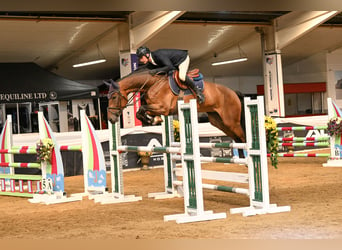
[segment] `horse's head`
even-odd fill
[[[107,112],[108,120],[112,123],[116,123],[119,119],[123,109],[125,108],[128,101],[127,98],[126,94],[121,94],[119,84],[112,80],[104,82],[108,85],[109,85],[108,100],[108,107]]]
[[[147,69],[140,69],[142,70],[137,70],[126,76],[118,80],[119,84],[112,80],[104,81],[105,84],[109,85],[108,102],[108,108],[107,112],[108,116],[108,120],[112,123],[117,122],[121,114],[123,109],[127,106],[127,103],[132,101],[132,99],[128,100],[127,95],[130,93],[145,92],[160,79],[160,76],[152,76]]]

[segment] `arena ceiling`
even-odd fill
[[[118,26],[127,21],[132,11],[8,11],[0,12],[0,30],[2,34],[0,41],[0,62],[33,62],[59,75],[75,81],[90,80],[100,80],[110,78],[115,78],[119,76],[119,53]],[[175,21],[145,43],[152,49],[165,48],[179,48],[188,50],[191,57],[192,67],[198,67],[205,75],[216,76],[262,75],[260,34],[256,32],[256,27],[263,27],[270,26],[275,18],[285,15],[290,11],[191,11],[186,12]],[[338,14],[318,27],[293,42],[281,50],[283,66],[293,64],[318,53],[332,51],[342,46],[342,14]],[[231,57],[239,53],[239,48],[249,57],[247,62],[215,67],[210,66],[211,61]],[[100,53],[107,59],[106,63],[80,68],[73,68],[72,64],[96,57]]]

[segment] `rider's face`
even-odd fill
[[[140,58],[140,62],[144,64],[148,63],[148,58],[145,56],[143,56]]]

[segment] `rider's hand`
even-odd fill
[[[158,73],[159,72],[155,69],[151,70],[148,72],[152,75],[154,75]]]

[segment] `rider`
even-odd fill
[[[168,72],[177,68],[179,72],[179,78],[184,84],[195,92],[199,103],[203,103],[205,99],[201,89],[196,86],[190,77],[187,76],[188,66],[189,68],[190,59],[187,50],[169,49],[161,49],[151,52],[150,49],[144,46],[142,46],[137,49],[136,53],[141,63],[152,65],[157,68],[150,71],[151,74],[155,74],[161,71],[164,72]]]

